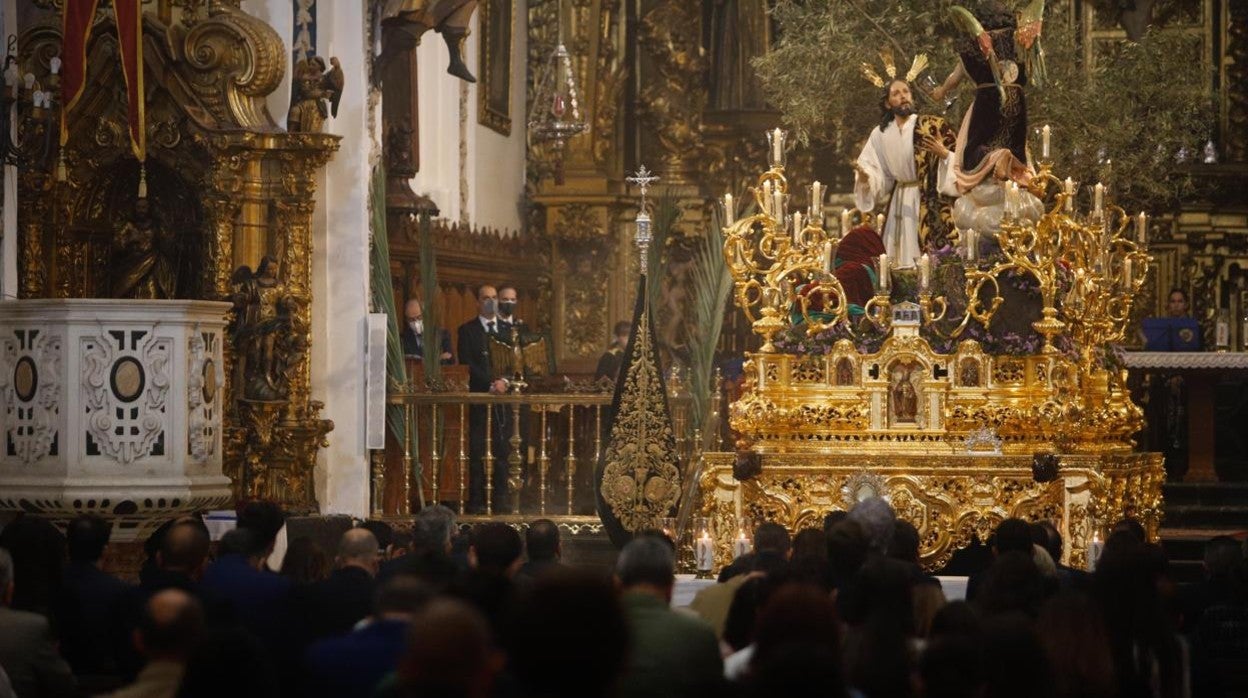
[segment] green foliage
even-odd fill
[[[682,215],[679,203],[679,197],[666,187],[654,197],[650,213],[652,239],[648,252],[647,266],[648,270],[646,285],[647,303],[652,312],[658,313],[662,305],[662,282],[666,274],[666,248],[673,235]]]
[[[691,288],[694,299],[692,309],[697,330],[696,335],[690,339],[690,386],[693,427],[704,430],[712,425],[707,424],[713,397],[715,354],[732,288],[732,281],[723,252],[724,243],[722,214],[716,206],[696,249],[691,276]]]
[[[1209,81],[1189,35],[1151,30],[1140,42],[1098,42],[1094,65],[1086,65],[1077,22],[1068,15],[1065,4],[1049,2],[1042,41],[1046,50],[1049,81],[1045,87],[1027,89],[1030,126],[1052,125],[1055,172],[1088,184],[1102,177],[1126,209],[1170,207],[1191,189],[1191,179],[1175,167],[1175,156],[1184,146],[1196,156],[1212,131],[1214,110]],[[769,99],[783,114],[783,120],[802,142],[830,146],[833,159],[844,164],[853,158],[880,115],[881,90],[862,77],[860,64],[867,62],[883,75],[878,51],[890,47],[896,58],[898,75],[904,75],[914,54],[927,53],[931,64],[915,91],[923,95],[928,76],[938,85],[958,62],[951,44],[957,30],[947,18],[950,5],[975,6],[974,0],[778,0],[773,12],[779,37],[771,52],[753,63]],[[971,100],[973,87],[964,83],[946,117],[956,125]],[[919,111],[941,113],[943,106],[917,95]],[[1038,154],[1039,136],[1032,143]]]

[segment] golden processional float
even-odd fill
[[[1104,203],[1103,186],[1087,187],[1094,201],[1090,211],[1078,210],[1076,182],[1060,180],[1046,160],[1025,189],[1010,182],[1000,187],[1004,215],[992,233],[958,228],[948,248],[923,256],[912,270],[893,270],[886,254],[874,260],[874,296],[856,308],[832,269],[842,237],[824,226],[819,182],[807,188],[808,211],[787,210],[793,186],[784,173],[783,131],[770,132],[771,164],[752,190],[752,212],[737,220],[731,195],[725,196],[725,256],[735,283],[735,301],[764,343],[745,358],[743,395],[729,407],[730,425],[740,437],[736,453],[708,453],[701,480],[702,514],[709,519],[718,561],[726,562],[751,521],[776,520],[791,529],[820,525],[825,513],[880,495],[920,531],[922,564],[939,568],[976,536],[982,541],[1007,517],[1053,520],[1063,535],[1067,564],[1085,566],[1089,547],[1123,516],[1137,519],[1154,538],[1161,515],[1162,455],[1134,452],[1133,435],[1143,427],[1142,411],[1131,401],[1113,346],[1124,338],[1133,300],[1143,284],[1151,261],[1145,250],[1146,220]],[[870,218],[857,211],[843,213],[841,233]]]

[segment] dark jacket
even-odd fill
[[[488,392],[491,383],[496,377],[490,361],[489,348],[489,337],[479,317],[474,317],[458,327],[458,363],[469,366],[469,391],[474,392]],[[496,333],[500,340],[510,335],[510,325],[499,320]]]
[[[375,584],[373,576],[359,567],[350,566],[336,569],[327,579],[311,584],[306,591],[301,612],[309,630],[308,639],[312,641],[346,634],[360,621],[371,613]]]
[[[405,356],[416,358],[423,361],[424,341],[424,335],[418,335],[406,324],[402,329],[400,336],[403,352]],[[438,334],[440,341],[440,353],[452,354],[451,342],[449,334],[446,329],[438,328]],[[454,357],[441,360],[442,365],[454,364]]]
[[[0,663],[9,677],[14,693],[21,698],[43,698],[76,695],[75,681],[68,664],[58,654],[47,618],[37,614],[0,607]]]
[[[122,598],[132,587],[119,579],[102,571],[93,564],[84,562],[72,562],[66,567],[62,580],[61,599],[59,605],[61,652],[76,674],[109,675],[117,671],[109,625]]]
[[[311,646],[306,655],[306,690],[304,695],[333,697],[346,696],[371,696],[377,686],[386,675],[395,670],[406,646],[407,623],[399,620],[378,620],[343,636],[324,639]]]

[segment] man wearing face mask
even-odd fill
[[[478,316],[466,322],[458,328],[458,362],[469,367],[469,392],[503,394],[508,391],[508,380],[496,377],[490,361],[489,344],[493,337],[505,342],[510,336],[511,325],[501,320],[498,315],[498,293],[494,286],[484,285],[477,290]],[[484,513],[486,498],[484,455],[486,450],[486,405],[474,405],[469,408],[470,468],[468,513]],[[505,439],[501,438],[503,424],[506,418],[506,410],[493,406],[492,430],[494,434],[492,452],[495,459],[493,504],[498,508],[503,501],[507,490],[507,469],[505,459]]]
[[[510,326],[524,325],[524,321],[516,318],[515,313],[518,303],[518,294],[516,288],[512,286],[504,285],[498,289],[498,314],[500,320]]]
[[[424,354],[425,329],[423,319],[422,306],[420,300],[413,298],[408,300],[405,306],[405,313],[406,323],[401,332],[401,341],[404,354],[408,357],[423,361]],[[438,328],[437,333],[440,343],[440,362],[445,365],[454,363],[449,334],[444,329]]]

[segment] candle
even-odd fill
[[[841,234],[844,235],[850,231],[850,212],[847,208],[843,208],[840,219],[841,221]]]
[[[1132,260],[1128,257],[1123,259],[1122,270],[1124,281],[1124,286],[1129,288],[1132,284]]]
[[[773,209],[772,213],[775,218],[783,220],[784,211],[784,199],[783,194],[778,184],[772,191],[773,201],[772,205]]]
[[[1047,160],[1050,156],[1050,145],[1051,129],[1049,125],[1045,124],[1042,128],[1041,132],[1042,134],[1042,158]]]
[[[773,201],[772,192],[772,184],[770,180],[766,180],[763,185],[763,199],[762,204],[765,214],[771,215],[772,213],[771,206]]]
[[[884,227],[884,214],[881,213],[876,215],[876,228],[878,233],[883,237]]]
[[[784,133],[778,126],[772,133],[772,164],[778,166],[783,164]]]
[[[802,215],[800,211],[795,211],[792,216],[793,240],[795,244],[800,245],[803,228],[802,223]]]
[[[725,193],[723,201],[725,216],[725,226],[732,226],[735,222],[735,213],[733,197],[731,193]]]
[[[1099,533],[1094,533],[1093,539],[1089,545],[1087,556],[1087,567],[1089,572],[1095,572],[1100,557],[1104,547],[1099,538]]]
[[[1142,246],[1146,244],[1147,236],[1147,214],[1144,212],[1140,212],[1137,217],[1136,222],[1136,239],[1138,244]]]
[[[53,56],[49,61],[50,72],[53,76],[59,74],[62,63],[62,59],[58,56]]]
[[[734,559],[738,558],[749,553],[751,547],[749,539],[746,536],[743,530],[739,530],[738,536],[733,543],[733,555]]]
[[[816,179],[811,186],[811,193],[810,208],[812,217],[818,212],[822,210],[822,201],[823,185]]]
[[[823,247],[824,267],[824,272],[831,274],[833,269],[834,257],[834,246],[832,242],[829,241],[824,243]]]
[[[925,252],[919,259],[919,285],[921,290],[926,291],[929,285],[930,279],[930,256]]]
[[[878,264],[879,286],[881,291],[886,291],[890,288],[889,262],[887,253],[881,253],[878,258]]]
[[[966,249],[965,260],[972,262],[977,260],[978,247],[977,232],[973,229],[968,229],[965,231],[966,239]]]
[[[1065,207],[1064,205],[1065,211],[1069,213],[1073,211],[1074,197],[1074,182],[1072,178],[1068,177],[1064,181],[1064,193],[1066,194]]]
[[[700,572],[708,572],[713,568],[714,558],[713,544],[708,532],[704,530],[696,541],[695,550],[695,559],[696,569]]]
[[[1098,182],[1094,187],[1094,213],[1099,214],[1103,211],[1104,187],[1102,183]]]

